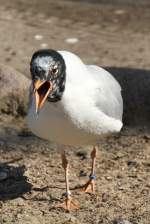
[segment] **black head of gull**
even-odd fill
[[[45,100],[47,100],[51,102],[55,102],[60,101],[65,88],[66,72],[66,67],[65,62],[63,58],[57,51],[49,49],[44,49],[46,50],[39,50],[34,53],[31,59],[30,65],[30,69],[33,83],[34,89],[36,96],[36,101],[37,111],[44,104]]]

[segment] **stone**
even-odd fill
[[[119,83],[122,89],[122,93],[124,109],[123,112],[123,121],[124,125],[131,126],[131,127],[135,126],[140,127],[150,127],[150,97],[149,99],[150,93],[149,89],[150,83],[150,73],[148,70],[140,69],[121,68],[109,67],[105,67],[105,69],[109,71],[116,79]]]
[[[121,219],[117,219],[113,221],[113,224],[133,224],[127,220]]]
[[[26,76],[12,68],[6,65],[0,64],[0,121],[2,121],[5,114],[6,115],[11,115],[16,117],[25,115],[27,111],[28,98],[29,92],[30,81]]]

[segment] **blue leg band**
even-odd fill
[[[96,180],[96,175],[90,175],[89,178],[91,180]]]
[[[66,191],[63,195],[66,197],[71,196],[71,192],[69,190],[67,193]]]

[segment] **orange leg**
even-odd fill
[[[81,190],[84,192],[90,193],[94,193],[95,191],[95,182],[96,178],[95,173],[95,169],[96,157],[97,147],[94,147],[91,153],[92,163],[91,173],[89,177],[89,179],[85,185],[83,186]]]
[[[66,189],[65,196],[66,198],[64,202],[56,206],[57,207],[62,208],[66,210],[78,209],[79,207],[76,202],[74,202],[71,196],[71,193],[69,189],[69,182],[68,175],[69,167],[69,163],[67,159],[65,151],[64,150],[61,156],[62,156],[62,167],[64,168],[65,172],[65,177]]]

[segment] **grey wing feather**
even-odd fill
[[[102,68],[94,65],[92,65],[87,66],[87,67],[90,72],[91,75],[93,76],[97,83],[97,88],[95,94],[96,94],[95,99],[96,97],[96,104],[99,109],[109,116],[122,121],[123,107],[123,102],[121,92],[121,88],[119,84],[111,74]]]

